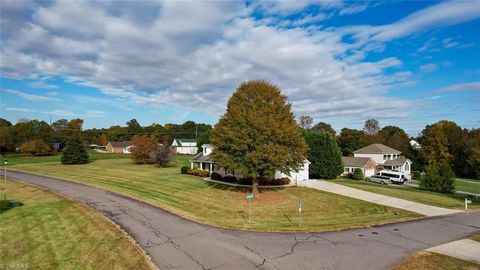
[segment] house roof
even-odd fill
[[[195,143],[196,145],[196,139],[174,139],[175,142],[176,140],[177,145],[183,147],[197,147],[195,146],[183,146],[183,143]]]
[[[390,166],[401,165],[405,164],[405,163],[410,160],[408,159],[403,156],[400,157],[400,158],[393,160],[389,160],[385,161],[384,165]]]
[[[215,163],[211,157],[210,155],[203,155],[203,152],[201,152],[196,155],[189,161],[194,162],[212,163]]]
[[[131,146],[131,141],[126,141],[118,142],[110,141],[109,143],[111,144],[113,148],[125,148],[129,146]]]
[[[376,143],[378,144],[372,144],[363,148],[360,149],[353,152],[355,154],[400,154],[401,152],[397,150],[387,146],[380,144]]]
[[[371,159],[372,158],[364,157],[342,157],[342,160],[345,166],[354,167],[364,167]]]

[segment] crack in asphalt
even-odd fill
[[[246,245],[243,245],[247,250],[255,254],[262,259],[262,262],[260,264],[256,265],[255,264],[255,268],[261,267],[262,266],[266,263],[268,262],[270,264],[276,269],[279,269],[275,264],[268,259],[267,259],[262,255],[258,252],[251,248]]]
[[[291,245],[290,250],[290,251],[282,255],[275,257],[274,257],[269,260],[274,260],[276,259],[285,257],[294,253],[295,248],[300,242],[294,234],[294,240],[295,242]]]

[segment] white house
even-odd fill
[[[404,173],[407,179],[411,179],[411,168],[412,162],[408,159],[401,155],[401,152],[389,147],[382,144],[372,144],[358,150],[354,151],[354,158],[371,158],[375,162],[377,166],[377,170],[387,169],[392,170],[396,170]]]
[[[410,143],[411,147],[415,150],[417,150],[421,149],[421,145],[416,141],[412,139],[411,141],[410,139]]]
[[[187,154],[192,155],[197,154],[198,149],[197,147],[197,143],[196,139],[174,139],[171,145],[172,150],[174,153],[181,154]]]
[[[225,175],[224,169],[220,166],[212,159],[210,155],[213,149],[213,146],[209,144],[203,144],[202,147],[202,151],[196,155],[190,160],[191,168],[197,167],[210,173],[215,172]],[[280,172],[279,171],[275,172],[275,178],[279,178],[288,177],[292,181],[301,181],[309,179],[309,167],[310,163],[306,158],[302,166],[298,171],[292,172],[288,175]]]

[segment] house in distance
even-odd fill
[[[171,145],[171,146],[173,153],[178,154],[184,154],[193,155],[197,154],[198,148],[196,139],[174,139]]]
[[[131,141],[127,141],[117,142],[111,141],[107,144],[106,149],[106,151],[112,153],[130,154],[132,145]]]

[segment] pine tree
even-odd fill
[[[336,142],[335,138],[329,132],[308,131],[304,131],[304,137],[309,147],[309,150],[307,155],[308,159],[311,163],[309,167],[310,171],[310,175],[314,178],[333,179],[339,176],[343,172],[342,153],[340,148]]]
[[[258,80],[242,83],[229,100],[226,113],[221,118],[215,127],[210,140],[215,147],[212,157],[222,166],[231,171],[253,178],[253,193],[258,193],[258,181],[268,177],[272,177],[277,170],[284,173],[298,170],[304,162],[307,146],[299,131],[290,105],[277,87],[265,81]]]
[[[89,156],[87,151],[83,144],[81,142],[79,138],[74,137],[70,139],[67,143],[65,149],[64,147],[63,154],[61,160],[62,164],[68,165],[79,164],[85,164],[89,162]]]

